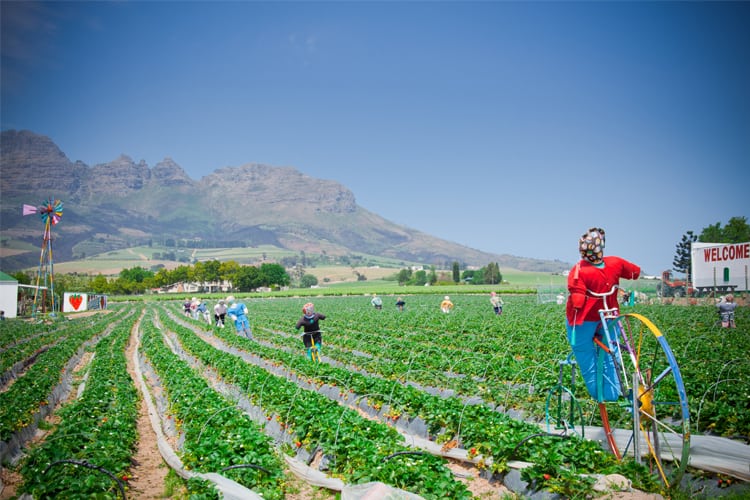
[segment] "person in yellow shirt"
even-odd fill
[[[445,296],[443,301],[441,302],[440,307],[442,312],[446,314],[452,312],[450,311],[454,308],[454,304],[451,301],[449,296]]]

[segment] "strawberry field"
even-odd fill
[[[661,491],[657,476],[629,458],[619,462],[597,442],[548,431],[544,425],[547,392],[558,383],[558,361],[567,358],[563,305],[537,304],[533,296],[506,296],[503,315],[495,316],[486,296],[454,295],[455,310],[442,315],[437,295],[408,296],[404,312],[386,304],[382,311],[371,308],[368,297],[315,297],[315,309],[328,317],[321,324],[323,331],[322,364],[308,362],[294,326],[308,298],[247,298],[254,341],[237,336],[230,325],[220,330],[181,315],[181,301],[116,304],[108,313],[50,323],[6,322],[0,326],[1,379],[0,408],[0,453],[4,466],[19,474],[18,489],[38,498],[129,494],[134,450],[140,445],[135,423],[138,407],[152,404],[188,492],[211,498],[224,488],[241,487],[267,498],[292,498],[291,470],[301,464],[303,478],[329,492],[358,484],[379,482],[429,498],[471,498],[467,485],[448,466],[457,461],[482,470],[482,477],[499,483],[515,476],[528,493],[539,489],[571,496],[591,495],[596,474],[620,473],[641,490]],[[638,305],[629,309],[650,318],[667,338],[678,361],[689,397],[692,434],[707,434],[747,442],[750,434],[750,319],[747,307],[738,309],[736,330],[720,329],[714,309],[708,306]],[[596,404],[578,393],[584,424],[599,425]],[[43,441],[29,443],[42,420],[55,416]],[[137,361],[125,358],[126,347],[136,345]],[[138,365],[141,381],[128,374],[128,363]],[[148,402],[138,393],[141,383],[150,390]],[[694,477],[713,473],[692,470]]]

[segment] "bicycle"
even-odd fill
[[[319,363],[321,362],[320,353],[322,331],[318,330],[317,331],[305,332],[304,331],[301,335],[304,344],[305,336],[309,336],[310,342],[310,347],[306,347],[308,356],[309,359],[314,362]],[[314,334],[318,334],[317,343],[315,337],[317,336]]]
[[[616,298],[617,284],[610,291],[601,294],[589,292],[592,296],[603,299],[604,308],[599,311],[601,325],[594,338],[597,359],[602,361],[602,356],[609,356],[614,363],[616,380],[607,376],[599,362],[596,375],[597,401],[607,444],[616,457],[632,456],[641,464],[645,459],[651,472],[656,474],[667,487],[680,481],[688,464],[690,446],[689,413],[687,397],[679,367],[667,340],[656,326],[645,316],[635,313],[619,314],[616,305],[609,307],[606,300]],[[603,395],[605,383],[619,393],[616,401],[605,401]],[[559,419],[557,426],[568,426],[572,423]],[[623,433],[615,431],[629,427],[631,431]],[[563,392],[557,385],[551,391]],[[549,410],[549,396],[547,414],[551,414]]]

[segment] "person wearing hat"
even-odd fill
[[[194,296],[191,300],[190,307],[191,315],[194,320],[198,320],[198,313],[197,308],[200,302],[198,298]]]
[[[566,322],[568,342],[571,346],[589,394],[600,402],[618,400],[620,391],[620,384],[616,374],[612,358],[602,351],[598,351],[593,337],[600,335],[601,321],[599,309],[614,309],[616,315],[620,313],[616,293],[605,297],[621,279],[636,280],[640,274],[640,267],[626,260],[616,256],[604,256],[605,240],[605,231],[600,228],[591,228],[579,238],[579,251],[582,259],[569,271],[567,284],[569,292],[566,308]],[[602,373],[607,383],[597,384],[597,373]]]
[[[237,302],[234,296],[230,296],[225,300],[229,305],[227,311],[227,313],[234,322],[236,330],[238,335],[243,335],[250,340],[254,339],[250,328],[249,321],[247,316],[248,312],[247,306],[242,302]]]
[[[309,302],[304,305],[302,309],[303,315],[296,324],[295,330],[303,329],[302,338],[308,359],[312,360],[312,347],[313,343],[317,346],[318,352],[318,356],[320,356],[322,343],[322,333],[320,330],[319,321],[326,319],[325,315],[315,311],[313,303]]]
[[[198,304],[196,310],[199,316],[209,325],[211,325],[211,321],[209,312],[208,307],[206,302],[199,299]]]
[[[441,311],[444,313],[450,313],[454,306],[454,305],[451,301],[449,296],[445,296],[443,300],[440,305]]]
[[[717,305],[718,312],[721,319],[721,324],[723,328],[736,328],[735,319],[735,311],[737,304],[734,300],[734,296],[730,293],[725,296]]]
[[[373,296],[371,300],[371,305],[376,309],[381,310],[382,308],[382,300],[377,294],[373,294]]]
[[[503,310],[503,306],[504,304],[501,297],[493,290],[490,295],[491,295],[490,300],[493,310],[496,315],[501,315]]]
[[[224,328],[224,324],[225,318],[227,311],[227,307],[224,299],[220,299],[214,307],[214,319],[216,326],[220,328]]]

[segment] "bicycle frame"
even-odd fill
[[[314,336],[315,333],[320,333],[322,336],[322,331],[320,330],[310,332],[303,332],[301,336],[304,342],[305,336],[309,336],[311,345],[310,350],[310,359],[314,362],[321,363],[320,352],[318,345],[315,341]]]
[[[615,306],[609,306],[607,299],[613,296],[616,301],[616,293],[619,287],[615,284],[609,292],[602,293],[588,292],[595,297],[602,298],[604,304],[604,308],[599,310],[599,314],[602,327],[603,337],[603,341],[595,337],[594,342],[606,353],[612,356],[614,362],[617,368],[616,372],[620,386],[620,397],[627,397],[632,390],[631,381],[623,374],[627,373],[622,352],[624,349],[630,357],[636,367],[637,364],[630,341],[620,322],[619,309]]]

